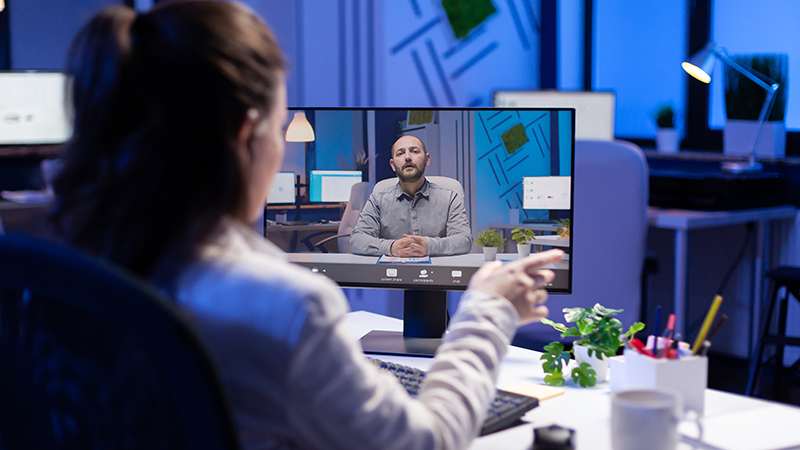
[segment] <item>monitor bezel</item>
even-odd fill
[[[421,110],[444,111],[463,111],[467,112],[516,110],[523,111],[566,111],[571,112],[571,166],[570,170],[571,176],[570,221],[569,269],[567,274],[568,280],[568,289],[556,289],[546,288],[550,294],[566,295],[572,294],[573,284],[574,262],[572,257],[574,248],[574,227],[575,183],[574,179],[575,173],[575,126],[576,112],[575,108],[565,107],[499,107],[495,106],[485,107],[346,107],[311,107],[307,106],[301,107],[288,107],[288,111],[400,111]],[[341,282],[331,278],[335,282],[342,287],[373,289],[418,290],[447,292],[452,291],[466,291],[468,287],[468,282],[458,285],[426,285],[422,286],[410,283],[387,284],[372,282]],[[385,267],[392,267],[411,266],[401,264],[381,264]],[[306,169],[306,173],[310,174],[311,170]],[[521,222],[519,226],[525,226]],[[427,266],[421,264],[415,266]],[[349,263],[341,263],[346,264],[355,265]]]

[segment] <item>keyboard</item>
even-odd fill
[[[515,423],[528,411],[538,406],[538,399],[501,390],[497,390],[495,399],[490,406],[487,417],[483,424],[480,434],[482,436],[501,430]],[[425,377],[425,371],[394,363],[387,362],[372,358],[366,358],[379,368],[395,375],[411,396],[417,395]]]

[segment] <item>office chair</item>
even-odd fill
[[[551,295],[548,303],[551,319],[559,322],[563,320],[562,308],[591,307],[597,303],[609,308],[625,310],[617,316],[626,329],[641,318],[642,275],[646,252],[648,191],[648,167],[641,149],[632,143],[618,140],[614,141],[575,141],[574,218],[572,224],[572,295]],[[559,332],[537,323],[520,328],[514,345],[541,349],[541,344],[561,339]]]
[[[104,262],[63,246],[20,236],[0,236],[0,406],[0,448],[97,449],[234,449],[239,447],[235,429],[220,380],[210,359],[187,318],[173,303],[147,284]]]
[[[370,195],[374,188],[374,184],[369,182],[361,182],[352,186],[349,199],[346,207],[341,219],[336,235],[328,237],[312,245],[324,253],[330,253],[325,244],[337,238],[338,253],[350,253],[349,237],[357,222],[360,214]]]

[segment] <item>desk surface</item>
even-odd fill
[[[800,448],[800,433],[796,430],[800,420],[800,408],[708,389],[705,395],[706,413],[703,420],[705,437],[697,448],[743,450]],[[576,449],[610,449],[610,392],[607,382],[592,388],[576,388],[570,381],[565,387],[565,394],[542,402],[540,406],[527,413],[523,420],[529,423],[476,439],[469,448],[473,450],[484,449],[529,449],[532,442],[532,428],[557,424],[576,430]],[[539,358],[541,353],[512,346],[503,360],[497,384],[500,389],[525,381],[543,384],[544,375]],[[348,313],[347,320],[357,339],[373,329],[397,331],[403,329],[401,320],[362,311]],[[380,355],[380,359],[396,362],[425,370],[430,367],[433,359]],[[689,437],[695,432],[692,425],[680,429]],[[684,443],[677,447],[682,450],[692,448]]]

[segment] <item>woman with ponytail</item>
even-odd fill
[[[62,156],[64,166],[53,184],[57,199],[51,219],[58,232],[70,244],[110,260],[162,288],[196,318],[225,381],[244,448],[463,449],[477,435],[493,395],[499,362],[518,325],[547,315],[545,286],[554,274],[538,268],[562,257],[559,251],[542,253],[506,266],[489,264],[474,275],[419,396],[413,400],[393,377],[381,373],[363,357],[344,320],[348,307],[342,291],[325,277],[286,262],[281,251],[253,231],[251,225],[262,212],[273,177],[282,164],[284,149],[282,129],[286,122],[285,61],[271,32],[253,12],[236,2],[198,1],[163,2],[142,15],[126,7],[112,7],[98,14],[79,32],[68,54],[69,94],[74,110],[74,133]]]

